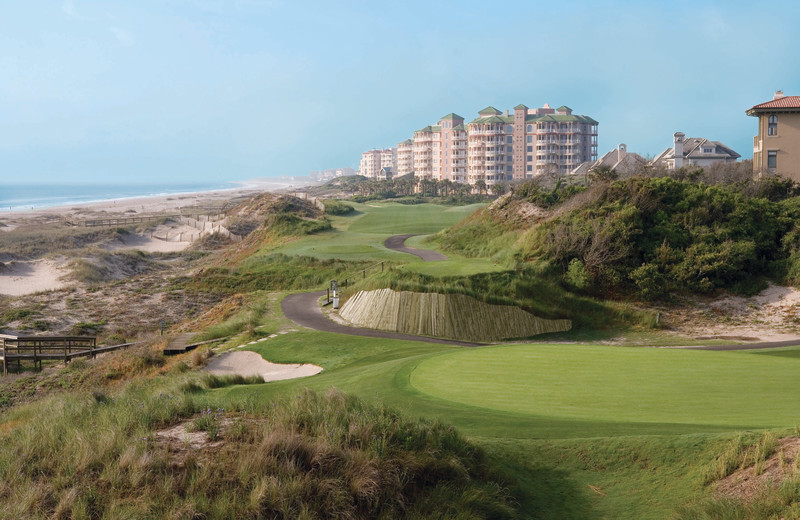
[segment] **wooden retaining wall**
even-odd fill
[[[339,311],[340,316],[356,326],[399,332],[403,333],[481,342],[494,341],[510,338],[521,338],[545,333],[566,331],[572,328],[571,319],[550,320],[537,317],[517,307],[505,305],[491,305],[465,295],[455,294],[418,293],[404,291],[396,292],[389,288],[372,291],[361,291],[349,299]]]

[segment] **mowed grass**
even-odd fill
[[[390,261],[400,263],[414,261],[415,256],[386,249],[383,244],[388,237],[398,234],[428,234],[437,232],[456,223],[479,208],[482,204],[452,207],[431,204],[405,205],[394,203],[373,203],[361,204],[348,202],[357,210],[355,214],[343,216],[331,217],[332,230],[314,234],[293,242],[275,251],[289,255],[302,255],[325,259]]]
[[[459,404],[545,418],[579,421],[584,424],[595,422],[600,426],[606,422],[664,424],[664,433],[680,433],[681,425],[692,426],[687,432],[708,426],[710,432],[720,427],[735,429],[790,427],[800,423],[800,358],[759,355],[743,352],[725,352],[568,345],[512,345],[459,351],[431,357],[420,363],[410,375],[411,386],[425,394]]]
[[[473,348],[346,336],[303,329],[246,347],[273,362],[313,362],[325,367],[321,374],[303,379],[217,389],[196,397],[202,405],[227,407],[236,402],[264,403],[299,394],[306,387],[319,391],[334,387],[367,400],[392,406],[409,416],[445,420],[487,450],[495,462],[516,480],[515,489],[526,518],[668,518],[677,507],[705,495],[703,472],[737,431],[779,427],[788,433],[799,421],[798,383],[793,381],[800,359],[749,352],[723,352],[570,345],[516,345]],[[780,349],[781,354],[800,349]]]

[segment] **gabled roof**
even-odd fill
[[[529,108],[523,104],[520,104],[516,106],[515,105],[514,110],[526,110]]]
[[[746,111],[747,115],[755,116],[758,112],[780,110],[788,111],[795,111],[800,110],[800,96],[786,96],[756,105]]]
[[[422,133],[439,132],[441,131],[441,127],[437,125],[429,125],[415,132],[416,133]]]
[[[489,106],[479,112],[479,115],[484,116],[499,115],[503,112],[491,106]]]
[[[513,116],[491,115],[493,116],[485,116],[477,118],[469,122],[468,124],[510,124],[514,122]]]
[[[457,131],[464,131],[466,130],[464,124],[459,124],[459,125],[454,126],[452,130]]]
[[[449,113],[441,118],[441,120],[464,120],[464,118],[454,113]]]
[[[595,125],[599,124],[597,121],[590,117],[586,116],[570,114],[549,114],[545,115],[530,115],[526,117],[525,122],[577,122],[585,124],[591,124]]]
[[[567,111],[571,112],[572,110],[572,109],[564,105],[563,105],[556,109],[558,111]]]
[[[711,141],[707,139],[690,137],[684,140],[683,153],[683,157],[689,159],[713,159],[726,160],[737,159],[742,156],[719,141]],[[650,162],[654,165],[669,159],[674,159],[674,146],[665,150]],[[703,152],[703,148],[713,148],[712,153],[707,153]]]

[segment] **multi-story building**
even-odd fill
[[[747,115],[758,117],[758,135],[754,137],[753,166],[754,172],[759,174],[770,173],[779,173],[796,181],[800,181],[800,96],[785,96],[782,91],[777,91],[772,100],[754,106],[746,111]]]
[[[491,106],[479,112],[479,117],[467,125],[469,152],[468,183],[473,184],[482,179],[488,186],[500,181],[525,179],[547,173],[566,174],[582,163],[597,160],[597,121],[587,116],[574,115],[569,107],[562,106],[554,110],[546,104],[541,108],[531,109],[521,104],[514,107],[514,115],[505,114]]]
[[[408,139],[398,144],[397,149],[397,176],[402,176],[410,174],[414,172],[414,151],[413,153],[414,143],[413,139]]]
[[[362,153],[362,157],[359,166],[359,174],[369,178],[375,179],[382,168],[387,167],[394,171],[396,170],[397,148],[389,148],[387,149],[375,149]]]
[[[449,180],[456,182],[474,184],[481,180],[488,186],[501,181],[524,179],[547,173],[566,174],[582,163],[597,160],[597,121],[587,116],[574,115],[569,107],[564,106],[554,109],[545,104],[542,108],[530,109],[524,105],[515,106],[513,116],[491,107],[480,111],[478,118],[465,124],[464,118],[454,113],[442,117],[436,125],[429,125],[415,132],[413,138],[398,144],[394,171],[400,176],[413,172],[418,179]],[[366,161],[362,156],[362,175],[370,176],[367,172],[378,171],[375,160]]]

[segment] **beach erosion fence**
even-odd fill
[[[341,317],[356,326],[409,334],[483,342],[497,341],[512,338],[524,338],[540,334],[567,331],[573,326],[571,320],[565,319],[550,320],[537,317],[516,306],[488,304],[463,294],[418,293],[385,289],[370,291],[360,291],[345,302],[339,313]]]
[[[240,242],[244,237],[231,232],[226,226],[228,222],[228,217],[223,214],[210,216],[208,215],[200,215],[192,217],[182,216],[176,218],[181,223],[197,230],[197,233],[191,232],[177,232],[171,233],[167,232],[162,236],[156,233],[151,233],[151,238],[169,242],[193,242],[207,235],[217,234],[225,237],[235,242]]]
[[[317,197],[313,196],[309,196],[307,192],[295,192],[291,194],[298,199],[306,200],[312,203],[315,207],[325,213],[325,206],[321,199]]]

